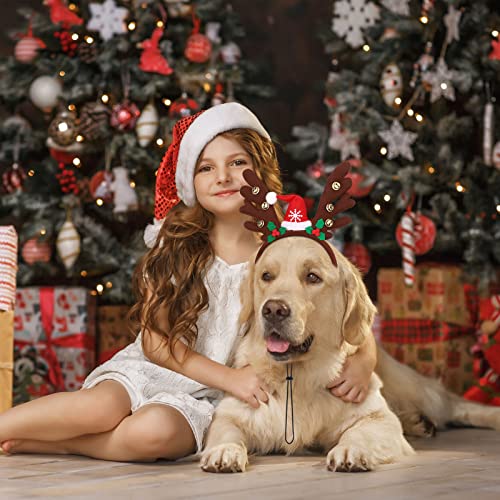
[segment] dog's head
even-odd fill
[[[338,265],[334,266],[328,254],[322,246],[307,237],[292,237],[276,241],[266,249],[257,263],[250,266],[249,274],[242,286],[242,310],[239,321],[245,325],[245,333],[255,336],[254,340],[265,345],[268,355],[276,362],[306,361],[321,349],[331,351],[339,348],[344,340],[353,345],[360,345],[370,330],[375,310],[357,269],[338,252],[334,250]]]

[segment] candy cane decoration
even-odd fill
[[[409,211],[403,215],[401,220],[402,234],[402,257],[403,263],[404,281],[407,286],[413,286],[415,279],[415,216],[414,212]]]

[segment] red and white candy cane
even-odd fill
[[[404,281],[407,286],[413,286],[415,279],[415,213],[409,210],[403,215],[400,223],[402,228],[402,255],[403,265]]]

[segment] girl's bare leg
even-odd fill
[[[8,453],[28,453],[73,454],[89,456],[97,459],[117,461],[153,461],[160,458],[175,459],[183,457],[196,451],[196,442],[190,426],[182,414],[173,408],[162,404],[151,404],[142,408],[132,415],[124,418],[118,426],[112,430],[97,434],[86,435],[70,439],[58,441],[14,440],[6,443]]]
[[[3,443],[8,440],[25,439],[47,441],[58,441],[71,438],[85,434],[106,432],[117,426],[131,412],[131,403],[127,391],[120,383],[113,381],[105,381],[90,389],[86,389],[74,392],[52,394],[10,409],[0,415],[0,444],[3,448]]]

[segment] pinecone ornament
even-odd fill
[[[95,141],[101,138],[107,134],[109,128],[110,112],[109,108],[100,102],[94,102],[86,103],[82,108],[80,114],[79,132],[81,133],[86,140]]]
[[[83,41],[78,47],[78,54],[80,59],[85,63],[89,64],[95,62],[98,54],[97,44],[93,43],[89,44],[87,41]]]

